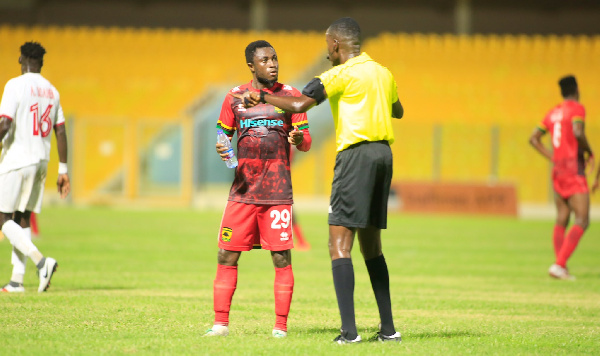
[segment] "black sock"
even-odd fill
[[[366,264],[377,303],[379,311],[381,323],[381,334],[388,336],[393,335],[395,331],[392,314],[389,284],[389,275],[387,265],[384,257],[382,254],[381,256],[365,261]]]
[[[354,301],[353,297],[355,284],[354,272],[351,258],[341,258],[332,261],[332,268],[333,278],[342,324],[342,334],[346,339],[351,340],[355,339],[358,335],[355,320]]]
[[[43,267],[45,263],[46,259],[44,256],[36,266],[38,270],[42,268],[43,268]]]

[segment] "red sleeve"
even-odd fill
[[[549,119],[551,115],[547,114],[542,121],[538,125],[538,129],[540,129],[543,133],[547,133],[551,128],[551,123]]]
[[[579,121],[580,122],[584,122],[585,120],[585,109],[583,105],[576,105],[574,108],[573,112],[572,121],[575,122]]]
[[[222,105],[220,115],[217,124],[217,128],[221,128],[228,136],[232,136],[236,130],[235,125],[235,116],[232,110],[232,95],[227,95]]]
[[[298,150],[306,152],[306,151],[310,150],[312,139],[309,132],[309,126],[307,117],[307,113],[296,113],[292,115],[292,125],[294,129],[301,130],[304,134],[302,143],[300,145],[296,146]],[[302,95],[297,89],[292,87],[291,90],[293,96],[298,97]]]

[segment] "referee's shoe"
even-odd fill
[[[382,332],[377,332],[377,334],[370,340],[372,341],[387,342],[396,342],[400,343],[402,341],[400,332],[395,332],[393,335],[387,336],[381,333]]]

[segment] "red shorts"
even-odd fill
[[[555,192],[563,198],[568,198],[575,194],[584,193],[588,193],[589,191],[586,178],[585,176],[570,174],[557,174],[556,171],[553,175],[553,185]]]
[[[288,250],[293,248],[292,230],[292,205],[257,205],[228,201],[227,205],[224,212],[218,238],[218,247],[222,249],[234,251],[248,251],[254,248],[261,248],[272,251],[279,251]]]

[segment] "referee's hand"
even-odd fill
[[[288,140],[289,143],[296,146],[302,143],[303,141],[303,131],[297,129],[299,128],[295,127],[294,126],[294,130],[290,131],[289,135]]]
[[[244,106],[244,107],[248,108],[256,106],[256,105],[260,104],[260,93],[258,92],[254,92],[249,90],[241,94],[229,93],[229,96],[230,95],[241,100]]]

